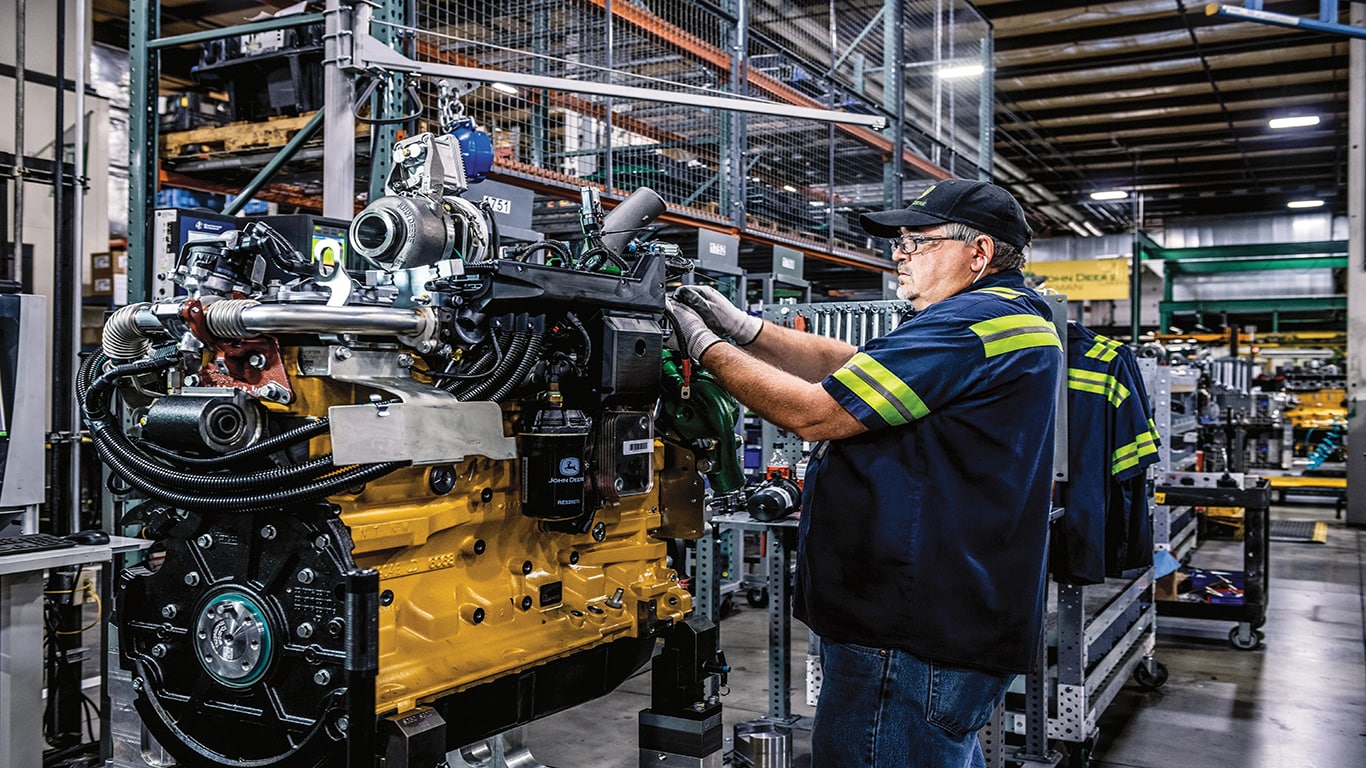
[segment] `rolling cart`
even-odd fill
[[[1269,513],[1271,486],[1267,479],[1235,473],[1166,472],[1158,476],[1155,491],[1159,504],[1203,506],[1242,507],[1245,511],[1242,570],[1229,575],[1228,581],[1242,590],[1242,601],[1224,603],[1161,601],[1157,603],[1159,616],[1236,622],[1228,635],[1230,644],[1241,650],[1252,650],[1260,645],[1265,635],[1260,629],[1265,623],[1269,591]]]

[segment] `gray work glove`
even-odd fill
[[[671,299],[666,299],[666,309],[674,331],[665,342],[668,348],[686,354],[694,360],[699,360],[706,350],[718,343],[724,343],[723,339],[713,332],[697,313],[689,307]]]
[[[752,316],[735,306],[714,288],[707,286],[685,285],[677,289],[674,294],[675,300],[692,308],[708,327],[718,334],[732,338],[736,343],[742,346],[752,343],[762,330],[764,322],[761,318]]]

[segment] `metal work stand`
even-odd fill
[[[796,519],[788,518],[772,522],[761,522],[753,519],[746,513],[733,513],[713,518],[712,523],[718,534],[724,536],[729,531],[752,531],[764,534],[763,570],[768,597],[767,606],[769,618],[769,693],[766,720],[786,725],[796,722],[801,717],[792,715],[791,704],[790,645],[791,619],[787,585],[791,567],[790,551],[795,544],[798,523]],[[699,566],[699,593],[708,587],[702,583],[702,570]]]
[[[141,540],[113,537],[110,543],[4,556],[0,558],[0,689],[6,693],[0,697],[0,768],[29,768],[43,764],[42,710],[45,570],[86,563],[108,563],[115,552],[133,551],[147,544]]]
[[[1237,649],[1252,650],[1259,646],[1264,636],[1259,628],[1265,623],[1269,589],[1269,513],[1271,487],[1267,479],[1235,474],[1170,472],[1160,476],[1156,492],[1170,505],[1243,507],[1245,511],[1243,547],[1243,602],[1239,604],[1213,604],[1194,602],[1163,601],[1158,603],[1160,615],[1186,618],[1231,621],[1237,624],[1229,633],[1229,642]]]

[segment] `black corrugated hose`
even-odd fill
[[[338,468],[331,466],[330,455],[291,467],[241,475],[195,475],[166,468],[138,449],[117,426],[110,423],[109,400],[119,379],[170,368],[179,361],[173,355],[117,366],[96,378],[84,392],[83,411],[100,458],[132,486],[150,495],[184,508],[230,511],[248,511],[313,500],[387,474],[409,463],[393,462]],[[265,491],[235,496],[202,497],[186,491],[250,490]],[[312,480],[304,486],[268,491],[263,486],[278,485],[282,480]],[[316,424],[290,430],[296,432],[309,428],[319,429]],[[84,379],[78,377],[78,390]]]
[[[475,383],[452,389],[458,399],[465,401],[486,400],[488,394],[505,382],[510,373],[519,366],[530,345],[532,334],[527,331],[520,331],[515,333],[507,351],[488,376]]]
[[[488,395],[487,399],[496,402],[500,402],[519,387],[529,374],[532,368],[539,360],[541,351],[544,341],[544,334],[533,334],[526,351],[513,373],[493,392]]]

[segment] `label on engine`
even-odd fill
[[[652,453],[653,449],[653,439],[640,439],[624,441],[622,453],[628,456]]]

